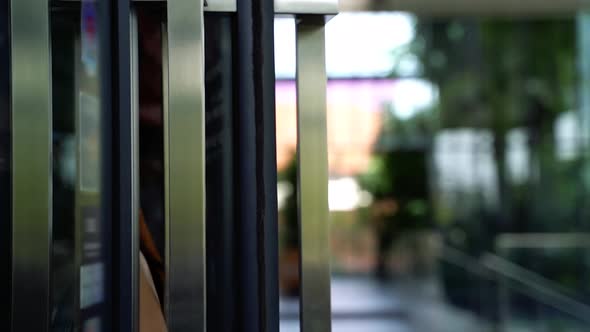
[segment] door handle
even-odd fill
[[[168,57],[168,71],[164,73],[164,80],[169,85],[163,88],[169,93],[164,107],[165,131],[165,157],[168,166],[165,170],[166,232],[167,296],[166,302],[169,331],[205,331],[206,308],[205,195],[205,126],[204,35],[204,0],[174,0],[167,3],[167,11],[168,19],[165,51]]]
[[[50,298],[52,197],[51,181],[52,111],[51,83],[49,1],[14,0],[10,2],[11,30],[11,95],[12,151],[12,295],[11,306],[13,331],[48,331],[50,322]]]

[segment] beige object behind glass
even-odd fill
[[[140,314],[140,332],[167,332],[166,323],[161,309],[159,300],[149,268],[143,254],[140,254],[140,286],[139,284],[140,292],[139,298],[140,306],[139,304]]]

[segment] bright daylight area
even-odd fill
[[[585,331],[590,311],[589,211],[587,204],[590,186],[587,136],[590,102],[584,89],[589,83],[588,42],[578,42],[590,36],[589,17],[528,18],[424,17],[402,12],[341,13],[326,25],[326,50],[328,77],[328,120],[329,196],[332,259],[332,321],[334,331]],[[295,22],[291,18],[275,19],[278,185],[281,251],[281,331],[298,331],[298,268],[295,153],[296,149]]]
[[[0,2],[0,305],[0,332],[183,332],[187,331],[312,332],[589,332],[590,327],[590,19],[589,0],[9,0]]]

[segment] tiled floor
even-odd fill
[[[334,332],[350,332],[354,331],[373,332],[453,332],[460,331],[479,332],[490,331],[485,323],[479,321],[468,313],[459,311],[446,305],[435,283],[426,281],[410,285],[390,284],[380,283],[369,277],[335,277],[332,281],[332,324]],[[281,299],[281,332],[299,332],[298,311],[298,299]]]

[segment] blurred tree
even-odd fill
[[[298,186],[297,156],[295,153],[289,165],[279,176],[279,181],[289,184],[291,189],[289,194],[285,201],[285,205],[282,212],[283,220],[280,231],[281,237],[281,269],[280,273],[281,283],[281,289],[284,295],[289,296],[298,296],[300,288],[299,271],[299,239]]]
[[[417,75],[435,83],[439,92],[440,127],[444,129],[464,127],[485,129],[490,130],[493,136],[493,152],[497,179],[498,203],[495,211],[498,227],[505,228],[515,223],[511,216],[514,202],[508,176],[507,151],[507,133],[515,128],[526,128],[531,162],[531,173],[536,175],[529,184],[533,188],[537,188],[535,200],[548,201],[548,197],[559,184],[555,175],[555,121],[560,114],[574,108],[576,81],[576,44],[575,23],[573,19],[525,20],[494,20],[454,19],[446,20],[419,18],[416,22],[414,39],[399,59],[409,56],[418,60]],[[403,72],[398,65],[392,73],[398,77]]]
[[[298,200],[297,161],[297,155],[295,154],[289,165],[280,175],[280,180],[284,181],[290,185],[291,191],[285,202],[284,210],[285,222],[282,242],[285,247],[291,249],[297,249],[299,242]]]
[[[570,160],[558,160],[556,123],[564,113],[576,109],[576,87],[578,80],[576,68],[577,39],[575,19],[571,18],[530,19],[444,19],[416,18],[415,37],[403,52],[397,51],[398,64],[391,75],[397,77],[409,74],[403,64],[409,59],[416,59],[414,75],[432,82],[440,93],[437,107],[440,129],[468,128],[489,131],[493,138],[493,152],[497,193],[497,203],[491,208],[481,204],[468,216],[450,216],[453,221],[449,227],[449,234],[461,229],[462,241],[449,241],[471,255],[494,249],[494,236],[500,232],[563,232],[588,230],[580,225],[578,209],[584,204],[580,196],[583,165],[580,153]],[[524,130],[527,140],[528,177],[523,183],[512,183],[507,161],[509,132],[516,128]],[[543,267],[524,259],[518,263],[537,271],[549,271],[546,276],[554,280],[572,280],[581,265],[580,260],[561,259],[543,260]],[[481,288],[463,275],[450,292],[463,292],[468,305],[480,301],[469,290]],[[587,289],[578,282],[577,289]],[[451,207],[446,210],[460,210],[460,207]],[[579,133],[571,133],[572,140]]]
[[[429,193],[428,146],[424,139],[424,131],[428,124],[428,120],[419,115],[404,121],[396,118],[392,112],[385,112],[383,129],[376,146],[376,150],[368,171],[359,176],[359,183],[366,190],[371,193],[374,199],[371,209],[371,222],[377,239],[377,263],[375,274],[378,278],[384,279],[388,277],[387,263],[389,251],[393,244],[402,236],[408,232],[425,228],[430,225],[431,215],[431,207]]]

